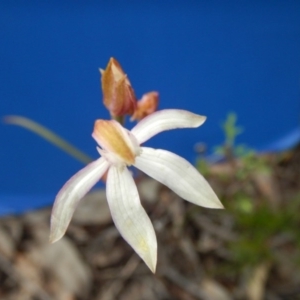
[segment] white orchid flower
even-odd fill
[[[140,145],[158,133],[167,130],[178,128],[196,128],[204,123],[206,117],[182,110],[169,109],[156,112],[143,119],[130,131],[124,128],[117,122],[113,120],[96,120],[92,136],[102,148],[98,148],[101,157],[88,165],[76,174],[62,187],[55,200],[51,217],[51,227],[50,242],[57,242],[65,233],[78,203],[108,170],[106,195],[113,221],[123,237],[145,262],[152,272],[155,272],[157,257],[157,245],[156,236],[151,222],[140,202],[138,191],[131,174],[127,167],[132,165],[168,187],[184,199],[195,204],[210,208],[224,208],[217,196],[204,178],[189,162],[173,153],[165,150],[142,147]]]

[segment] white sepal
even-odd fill
[[[84,168],[78,172],[69,180],[65,184],[59,192],[56,197],[53,207],[51,215],[51,219],[50,242],[52,243],[57,241],[64,235],[67,228],[69,224],[74,212],[79,202],[89,191],[101,178],[108,168],[109,164],[104,158],[100,158],[95,161],[89,164]]]
[[[133,135],[137,138],[139,144],[141,144],[160,132],[173,129],[180,128],[194,128],[198,127],[204,123],[207,117],[192,113],[188,111],[175,109],[166,109],[151,114],[140,121],[131,131]]]
[[[137,156],[134,166],[168,187],[181,197],[186,200],[195,204],[209,208],[223,208],[223,206],[210,186],[201,174],[187,161],[181,157],[171,152],[163,150],[144,147],[142,147],[142,152],[140,156]]]
[[[134,181],[129,171],[126,167],[121,168],[117,166],[111,166],[108,172],[107,183],[107,198],[113,220],[117,228],[123,237],[136,252],[145,262],[152,272],[155,272],[157,256],[157,245],[156,236],[151,222],[149,218],[141,204],[137,189]]]

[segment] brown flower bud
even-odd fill
[[[157,109],[159,100],[159,96],[158,92],[152,91],[154,92],[151,92],[144,94],[141,100],[137,102],[137,107],[134,113],[131,118],[131,120],[140,120],[156,111]]]
[[[120,65],[114,58],[111,58],[105,70],[100,70],[101,76],[102,74],[101,80],[103,95],[103,102],[106,107],[109,111],[112,116],[123,116],[127,114],[131,115],[136,110],[136,104],[137,100],[135,96],[134,91],[131,86],[130,82]]]

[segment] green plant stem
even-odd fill
[[[124,126],[125,122],[125,117],[123,116],[115,116],[111,115],[111,118],[119,123],[123,126]]]

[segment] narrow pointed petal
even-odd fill
[[[107,198],[113,220],[117,228],[123,237],[131,246],[136,252],[145,262],[152,272],[155,272],[157,256],[157,245],[156,236],[151,222],[140,202],[138,192],[134,181],[128,169],[112,166],[109,170],[107,180]]]
[[[140,121],[131,131],[135,136],[140,144],[146,141],[155,135],[163,131],[179,128],[194,128],[198,127],[203,124],[206,119],[206,116],[197,115],[188,111],[183,110],[171,109],[167,109],[165,110],[161,110],[151,114]]]
[[[74,175],[61,189],[56,197],[53,207],[51,217],[50,242],[53,243],[60,239],[65,233],[70,222],[74,212],[79,202],[88,192],[101,178],[108,168],[109,164],[104,158],[100,158],[95,161],[91,163]]]
[[[134,166],[168,187],[181,197],[186,200],[195,204],[209,208],[223,208],[223,206],[210,186],[201,174],[187,161],[181,157],[171,152],[163,150],[144,147],[143,146],[141,155],[137,157]]]

